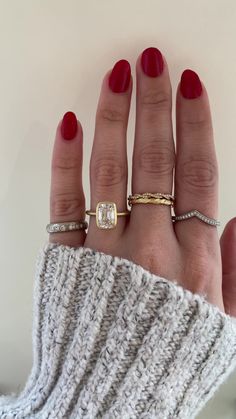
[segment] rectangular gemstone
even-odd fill
[[[98,227],[104,229],[111,229],[115,227],[117,220],[116,209],[116,205],[115,203],[105,202],[99,202],[97,206],[96,216],[97,224]]]

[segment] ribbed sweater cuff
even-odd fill
[[[163,278],[126,259],[105,254],[86,247],[75,248],[57,244],[47,243],[39,249],[36,265],[34,296],[33,337],[33,366],[25,387],[20,394],[0,398],[0,418],[38,418],[42,419],[79,418],[125,418],[191,419],[195,417],[207,401],[236,366],[236,319],[225,314],[202,297],[183,288],[173,281]]]

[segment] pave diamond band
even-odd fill
[[[46,229],[48,233],[53,233],[70,231],[77,230],[84,230],[88,228],[88,223],[85,221],[74,221],[72,222],[63,222],[51,223],[47,224]]]
[[[172,216],[172,220],[175,222],[176,221],[180,221],[188,219],[194,217],[196,217],[202,221],[210,225],[214,226],[218,226],[220,225],[220,221],[206,216],[197,210],[192,210],[188,212],[178,216]]]

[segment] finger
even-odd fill
[[[81,124],[77,120],[75,115],[71,112],[67,112],[58,126],[55,139],[52,158],[51,173],[50,211],[50,223],[59,222],[84,221],[85,217],[85,200],[82,182],[83,141],[83,133]],[[73,231],[50,233],[49,237],[49,241],[53,243],[58,243],[71,246],[78,246],[83,245],[86,236],[86,232],[82,230],[77,230]]]
[[[218,210],[218,169],[214,143],[210,109],[207,93],[197,74],[190,70],[185,70],[182,75],[180,86],[178,87],[176,109],[176,160],[175,183],[175,214],[180,215],[194,209],[199,211],[211,218],[217,218]],[[213,237],[218,244],[218,235],[216,227],[211,226],[194,217],[183,221],[178,221],[174,223],[175,231],[180,242],[189,248],[198,246],[197,240],[204,241],[206,245],[211,248],[213,243],[208,239]]]
[[[132,181],[132,193],[154,192],[171,193],[173,180],[173,170],[175,162],[175,150],[174,146],[171,113],[172,102],[171,97],[171,86],[167,64],[160,51],[155,48],[147,48],[138,58],[136,65],[137,83],[135,136],[133,156]],[[138,204],[132,206],[131,223],[135,229],[143,229],[148,232],[147,236],[154,235],[156,238],[156,230],[153,226],[158,226],[158,234],[161,234],[161,230],[165,231],[165,235],[173,233],[173,227],[171,217],[171,207],[164,205],[146,205]]]
[[[128,173],[127,164],[126,135],[132,88],[132,82],[130,64],[125,60],[120,60],[114,66],[104,77],[101,89],[96,115],[95,132],[90,164],[91,201],[91,205],[90,209],[94,212],[98,203],[104,201],[115,202],[118,212],[123,212],[127,210],[127,181]],[[118,216],[116,228],[110,229],[101,229],[96,226],[96,216],[90,216],[89,227],[86,241],[86,245],[104,251],[110,250],[122,233],[129,218],[129,216]]]
[[[236,316],[236,217],[228,222],[225,228],[220,239],[221,253],[222,258],[223,276],[222,288],[224,304],[226,313],[232,316]]]

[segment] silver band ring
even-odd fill
[[[220,221],[206,216],[197,210],[192,210],[188,212],[178,216],[172,216],[172,220],[175,221],[180,221],[188,219],[193,217],[197,217],[200,220],[210,225],[214,226],[218,226],[220,225]]]
[[[80,230],[84,230],[88,228],[88,224],[87,221],[73,221],[71,222],[63,222],[51,223],[47,224],[46,229],[48,233],[64,232],[69,231]]]

